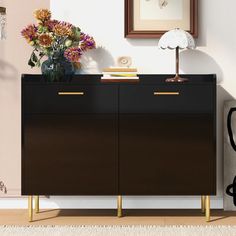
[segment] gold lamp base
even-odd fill
[[[181,83],[186,82],[189,80],[186,78],[181,78],[179,75],[179,47],[176,47],[176,73],[175,77],[171,78],[167,78],[166,81],[166,82],[177,83]]]
[[[166,82],[179,83],[188,82],[188,79],[187,78],[183,78],[177,75],[175,77],[166,79]]]

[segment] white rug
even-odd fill
[[[164,226],[114,226],[32,226],[28,227],[6,226],[0,226],[0,236],[58,236],[236,236],[236,226]]]

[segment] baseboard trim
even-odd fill
[[[40,208],[45,209],[102,209],[117,209],[116,197],[105,196],[101,197],[86,196],[80,197],[69,196],[67,197],[52,197],[48,198],[42,197],[40,200]],[[123,208],[126,209],[200,209],[200,197],[157,197],[153,196],[149,197],[132,197],[123,197]],[[18,198],[0,198],[0,209],[27,209],[28,205],[26,197]],[[220,197],[211,197],[211,209],[223,209],[223,199]]]

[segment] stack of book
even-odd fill
[[[109,68],[105,68],[103,71],[102,81],[112,81],[117,82],[124,81],[122,82],[129,81],[134,81],[134,82],[139,80],[139,78],[137,75],[137,68],[133,68],[117,67],[111,67]]]

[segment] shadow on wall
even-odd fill
[[[217,82],[220,83],[223,79],[223,72],[221,68],[213,58],[204,52],[203,52],[199,50],[185,50],[181,52],[180,53],[180,67],[183,72],[187,74],[217,74]]]
[[[0,79],[7,80],[16,80],[17,78],[18,72],[17,70],[13,65],[1,60],[0,61]]]
[[[82,74],[88,73],[92,74],[101,73],[103,69],[107,67],[113,66],[115,65],[115,61],[114,59],[108,50],[102,47],[98,47],[98,48],[89,51],[84,54],[81,60],[81,66],[82,64],[81,70],[77,71],[77,73]]]
[[[207,22],[207,16],[209,15],[207,11],[208,11],[208,7],[206,10],[206,5],[205,0],[199,0],[198,3],[198,13],[199,11],[198,23],[199,27],[198,28],[198,38],[195,39],[197,47],[206,47],[207,45],[207,30],[209,26],[206,22]]]

